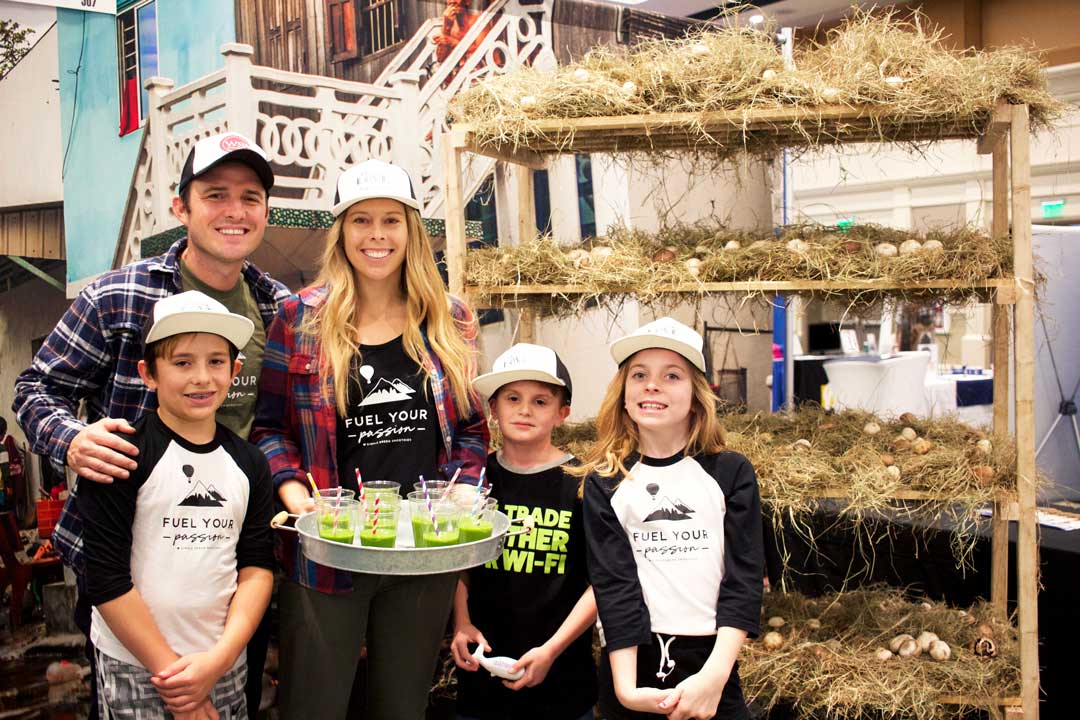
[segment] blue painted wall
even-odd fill
[[[93,277],[111,268],[141,137],[142,130],[120,137],[116,36],[116,18],[105,14],[57,9],[62,124],[61,141],[67,149],[64,171],[64,204],[68,283],[76,283]],[[157,0],[159,62],[158,75],[173,79],[178,87],[224,66],[220,46],[236,40],[233,2],[222,0]],[[119,10],[132,4],[121,1]]]

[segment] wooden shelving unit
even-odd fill
[[[757,136],[780,148],[787,144],[806,146],[809,137],[832,144],[875,142],[933,142],[948,139],[976,140],[978,153],[993,155],[993,237],[1004,240],[1012,227],[1014,278],[989,279],[975,285],[948,280],[905,284],[866,282],[747,282],[687,284],[671,290],[690,294],[815,292],[863,290],[885,294],[907,290],[966,290],[993,300],[994,434],[1008,435],[1010,333],[1014,342],[1015,432],[1018,483],[1014,495],[1001,495],[995,502],[992,533],[991,603],[1003,617],[1006,612],[1009,551],[1008,521],[1017,520],[1017,592],[1022,690],[1019,698],[1001,697],[979,699],[982,705],[995,706],[1006,716],[1038,719],[1038,558],[1035,479],[1034,368],[1034,271],[1032,250],[1028,106],[1000,104],[990,116],[974,124],[970,119],[928,118],[924,123],[894,119],[886,109],[862,110],[841,105],[785,110],[666,114],[538,121],[527,137],[518,137],[518,146],[482,141],[468,124],[457,124],[443,140],[445,171],[447,261],[452,294],[483,299],[489,304],[514,305],[515,298],[582,294],[583,288],[567,285],[478,287],[466,285],[464,205],[462,190],[462,158],[465,153],[481,154],[517,165],[519,217],[531,218],[532,193],[527,168],[543,168],[548,157],[564,153],[616,153],[685,150],[714,151],[731,154]],[[930,499],[925,493],[900,493],[896,499]],[[955,704],[964,699],[943,697],[942,704]],[[829,497],[843,497],[843,487]]]

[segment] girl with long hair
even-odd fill
[[[764,566],[759,493],[754,471],[746,457],[726,449],[713,394],[706,380],[701,335],[671,318],[661,318],[614,342],[610,348],[619,368],[606,393],[597,418],[597,442],[580,467],[569,470],[584,476],[584,511],[589,570],[598,607],[603,645],[599,682],[599,706],[605,718],[619,720],[657,717],[748,719],[735,660],[745,638],[758,634]]]
[[[356,491],[358,470],[365,480],[394,480],[407,491],[421,474],[428,480],[463,470],[459,482],[475,482],[486,461],[488,429],[470,380],[475,376],[477,324],[468,307],[445,292],[407,172],[387,163],[371,159],[345,172],[340,178],[319,276],[314,283],[284,303],[269,331],[252,438],[268,457],[278,498],[292,514],[312,507],[307,471],[320,489],[340,487]],[[320,566],[306,558],[291,534],[281,542],[286,579],[280,590],[282,709],[285,718],[342,718],[357,713],[376,720],[422,719],[456,580],[456,574],[406,577],[354,574]],[[365,642],[367,651],[364,706],[350,697]]]

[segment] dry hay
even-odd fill
[[[513,297],[514,303],[538,306],[549,311],[576,313],[589,302],[612,303],[632,295],[642,302],[675,302],[690,289],[714,282],[771,281],[879,282],[893,284],[948,280],[963,286],[955,289],[870,291],[857,289],[818,291],[816,295],[865,304],[880,299],[882,293],[910,298],[931,296],[948,300],[969,299],[983,281],[1012,275],[1012,246],[1008,239],[995,241],[974,226],[932,230],[922,234],[871,225],[856,225],[846,228],[809,224],[787,226],[779,232],[730,229],[709,220],[691,224],[675,224],[650,232],[615,226],[604,237],[590,240],[587,248],[608,247],[611,255],[602,258],[594,252],[586,259],[579,258],[584,249],[559,246],[551,237],[536,238],[511,247],[474,250],[466,254],[466,283],[474,296],[490,300],[508,296],[483,293],[484,289],[529,286],[573,286],[573,292],[557,292],[547,295],[532,293]],[[906,240],[941,242],[943,249],[886,257],[875,251],[877,244],[890,243],[898,248]],[[738,249],[723,249],[731,240],[740,244]],[[800,240],[806,245],[795,249],[790,244]]]
[[[1012,625],[997,617],[988,603],[983,602],[962,611],[940,603],[912,603],[898,590],[874,587],[811,599],[796,593],[766,593],[762,613],[763,633],[767,617],[781,616],[787,623],[779,630],[785,641],[781,648],[768,652],[760,640],[746,644],[740,657],[740,674],[747,699],[771,709],[776,704],[792,705],[800,717],[845,720],[866,717],[900,717],[918,720],[938,720],[963,717],[986,700],[1019,695],[1020,685],[1018,636]],[[906,633],[916,637],[923,631],[931,631],[950,646],[952,655],[948,661],[933,661],[925,652],[918,657],[875,659],[875,649],[886,647],[895,635]],[[973,641],[980,636],[980,625],[990,626],[998,652],[995,658],[977,658],[972,651]],[[966,704],[939,704],[942,697],[959,696]],[[820,628],[811,628],[810,619],[819,620]]]
[[[969,563],[977,540],[978,510],[1000,495],[1013,493],[1016,487],[1015,452],[1012,442],[992,438],[989,456],[979,449],[978,441],[989,439],[986,433],[951,419],[882,419],[860,410],[828,413],[815,406],[805,406],[793,413],[725,415],[726,445],[749,458],[757,474],[762,501],[777,527],[787,526],[812,547],[815,543],[814,531],[807,520],[818,509],[821,497],[844,498],[838,510],[841,520],[872,534],[882,518],[899,516],[917,521],[913,526],[931,532],[942,518],[950,525],[952,551],[959,564]],[[554,442],[583,458],[596,435],[593,423],[565,424],[553,433]],[[922,455],[897,438],[906,426],[933,445]],[[911,491],[926,494],[922,500],[898,500],[896,495]],[[884,462],[889,459],[901,470],[899,479],[891,478]],[[858,545],[863,555],[874,553],[875,538]],[[881,429],[875,436],[864,433],[864,425],[875,421]],[[797,440],[809,441],[809,447],[796,447]]]
[[[802,110],[803,118],[790,124],[750,128],[742,120],[737,141],[723,146],[694,119],[687,124],[690,144],[725,157],[743,151],[764,156],[782,147],[807,148],[844,141],[845,128],[820,121],[819,111],[837,107],[858,110],[874,121],[873,139],[884,141],[928,141],[943,137],[977,137],[999,100],[1029,104],[1033,129],[1048,127],[1064,106],[1050,94],[1038,55],[1029,48],[1008,47],[987,51],[960,52],[944,48],[942,30],[931,28],[924,14],[895,11],[867,12],[855,8],[845,22],[827,33],[824,43],[812,42],[796,48],[795,68],[785,69],[779,48],[771,39],[771,31],[736,26],[700,32],[679,40],[659,39],[644,41],[631,50],[602,46],[590,51],[580,62],[545,72],[529,67],[487,78],[454,98],[449,108],[454,122],[469,123],[481,145],[528,147],[555,146],[563,150],[573,139],[572,134],[545,137],[537,122],[552,119],[721,111]],[[631,138],[620,150],[655,149],[654,138],[644,136],[635,147]]]

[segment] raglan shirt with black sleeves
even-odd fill
[[[734,627],[756,637],[759,629],[764,563],[760,503],[756,474],[750,462],[737,452],[689,456],[681,454],[661,459],[637,456],[628,457],[629,475],[608,477],[590,474],[585,481],[584,510],[590,580],[594,587],[605,646],[610,651],[651,643],[652,634],[695,636],[712,635],[720,627]]]
[[[274,568],[273,541],[269,523],[273,513],[273,492],[268,462],[258,449],[220,424],[213,442],[195,445],[171,431],[153,411],[134,423],[136,434],[124,437],[138,447],[138,466],[128,479],[109,484],[83,483],[79,506],[85,521],[85,548],[88,598],[93,606],[91,640],[103,654],[140,667],[142,663],[122,645],[96,607],[137,589],[171,649],[181,655],[209,650],[221,636],[237,582],[237,571],[245,567]]]

